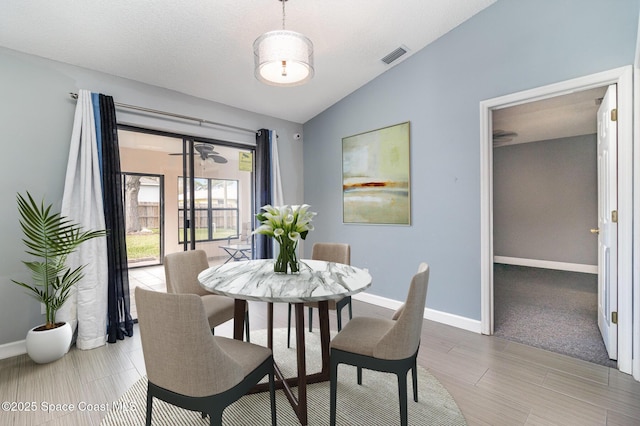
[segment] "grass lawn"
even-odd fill
[[[142,234],[126,234],[127,254],[128,261],[136,261],[148,259],[158,258],[160,253],[160,235],[158,229],[151,229],[152,233]],[[214,239],[221,240],[225,239],[229,236],[236,236],[236,229],[218,229],[214,235]],[[196,230],[196,241],[207,240],[208,234],[206,229],[200,228]],[[182,236],[182,229],[180,229],[181,234]]]
[[[148,234],[126,234],[127,254],[128,261],[133,261],[154,258],[158,258],[160,253],[160,235],[158,229],[152,229],[153,232]]]

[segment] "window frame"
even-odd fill
[[[206,186],[207,198],[206,207],[197,207],[197,203],[194,203],[193,211],[196,216],[200,212],[206,212],[207,238],[203,239],[196,238],[195,242],[213,242],[226,240],[231,237],[236,238],[240,235],[240,210],[238,201],[240,198],[240,183],[239,179],[214,178],[200,177],[193,177],[194,184],[198,180],[202,180],[206,181]],[[214,207],[212,192],[213,187],[212,182],[224,182],[228,185],[232,181],[235,185],[236,207]],[[214,212],[236,212],[232,219],[235,224],[235,232],[226,236],[215,238],[215,233],[213,221],[216,216]],[[183,195],[182,207],[180,207],[180,202],[178,199],[178,221],[179,227],[183,222],[186,209],[184,205],[189,204],[188,199]],[[178,244],[184,244],[184,232],[178,232]],[[178,176],[178,187],[182,189],[185,176]],[[228,198],[225,198],[224,205],[227,205]],[[196,227],[196,231],[201,228],[203,227]],[[191,192],[187,191],[187,197]],[[189,238],[186,243],[190,243]],[[189,178],[187,184],[189,184]]]

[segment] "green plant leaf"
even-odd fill
[[[29,291],[26,292],[46,305],[47,323],[54,323],[56,311],[60,308],[69,297],[71,288],[83,278],[84,264],[72,270],[66,266],[67,256],[75,251],[83,243],[94,238],[104,237],[108,233],[104,230],[94,230],[84,231],[80,225],[61,215],[52,211],[52,205],[45,205],[44,200],[40,203],[36,202],[28,191],[25,197],[17,194],[17,203],[20,216],[20,223],[24,236],[23,241],[26,247],[25,253],[40,259],[29,261],[22,261],[31,272],[33,284],[31,285],[13,280],[11,281]]]

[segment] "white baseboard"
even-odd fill
[[[426,319],[465,330],[480,334],[481,332],[481,323],[479,320],[475,320],[460,316],[428,308],[425,308],[423,317]],[[367,293],[359,293],[352,296],[353,299],[368,303],[393,310],[399,309],[403,302]]]
[[[570,263],[542,260],[519,258],[500,256],[494,256],[494,263],[497,263],[511,265],[532,267],[557,270],[586,273],[594,274],[598,274],[598,266],[594,265]]]
[[[402,302],[387,298],[371,294],[364,292],[358,293],[352,296],[353,299],[372,304],[378,306],[393,310],[397,310],[404,302]]]
[[[481,321],[472,319],[441,311],[426,308],[424,318],[429,320],[458,328],[479,334],[481,334]]]
[[[9,358],[27,353],[26,348],[26,343],[25,339],[20,341],[12,342],[6,344],[0,345],[0,359],[4,359]]]
[[[427,308],[425,308],[424,314],[424,318],[433,321],[469,331],[477,333],[481,333],[481,325],[480,321],[471,319],[448,313]],[[357,300],[393,310],[399,309],[403,302],[367,293],[359,293],[351,297]],[[0,359],[4,359],[24,354],[26,353],[26,342],[23,340],[0,345]]]

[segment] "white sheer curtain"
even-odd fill
[[[279,161],[277,135],[275,130],[270,130],[269,133],[270,146],[271,164],[271,205],[276,206],[280,206],[284,205],[284,197]],[[280,246],[274,238],[271,238],[273,248],[274,258],[278,255]]]
[[[98,143],[94,118],[94,110],[90,91],[79,90],[70,147],[61,214],[80,224],[85,230],[94,229],[105,229],[100,171],[98,155]],[[82,244],[77,251],[68,257],[68,263],[72,268],[82,265],[86,265],[83,278],[76,286],[67,303],[59,310],[58,317],[60,321],[67,321],[78,330],[76,345],[79,349],[91,349],[106,344],[107,312],[107,296],[108,270],[106,237],[89,240]]]
[[[269,133],[271,150],[272,170],[271,182],[272,188],[272,206],[280,206],[284,204],[284,199],[281,175],[279,163],[277,136],[276,132],[270,129]]]

